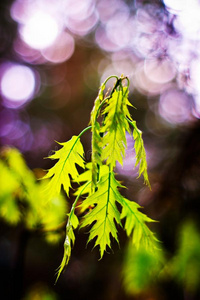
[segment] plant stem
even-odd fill
[[[92,126],[89,126],[87,127],[83,130],[81,132],[78,136],[79,139],[87,130],[88,130],[92,128]]]

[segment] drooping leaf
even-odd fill
[[[127,146],[126,137],[126,131],[129,131],[129,125],[126,117],[129,117],[130,115],[127,108],[128,103],[127,100],[127,91],[125,87],[120,89],[116,89],[108,99],[107,101],[107,105],[102,113],[105,117],[101,131],[103,136],[101,146],[102,144],[102,153],[101,157],[102,161],[106,161],[106,164],[110,166],[113,169],[115,166],[117,160],[122,166],[123,162],[123,159],[125,155],[125,150]]]
[[[45,181],[39,181],[38,190],[38,196],[39,198],[37,202],[37,207],[35,207],[38,215],[39,215],[39,221],[41,225],[44,232],[48,233],[46,237],[48,241],[53,243],[55,240],[55,242],[60,239],[59,238],[60,234],[56,235],[55,229],[60,227],[64,225],[64,222],[66,222],[66,215],[68,211],[69,213],[69,205],[65,198],[62,194],[56,196],[52,196],[49,202],[48,200],[48,203],[44,197],[43,190],[45,189],[44,185],[47,184]]]
[[[75,213],[75,211],[76,205],[81,195],[85,193],[85,189],[86,191],[88,190],[88,186],[91,186],[91,181],[88,181],[83,185],[79,191],[77,196],[71,208],[71,210],[69,214],[68,215],[68,221],[66,227],[66,235],[64,243],[64,253],[63,258],[61,264],[58,269],[56,281],[56,283],[60,275],[64,269],[67,265],[71,256],[71,249],[74,244],[75,240],[74,229],[76,229],[77,228],[79,224],[79,220]],[[84,174],[83,172],[82,176]]]
[[[122,210],[121,215],[121,219],[126,218],[124,228],[128,236],[132,236],[132,242],[136,247],[137,248],[144,248],[149,250],[153,250],[156,246],[157,239],[156,238],[152,231],[150,230],[146,224],[146,222],[155,222],[155,221],[148,217],[137,209],[141,208],[137,203],[121,197],[120,200],[121,200]]]
[[[92,192],[91,186],[92,184],[92,163],[87,163],[85,167],[86,167],[86,170],[82,173],[79,175],[78,179],[78,183],[82,183],[81,184],[76,190],[74,194],[76,196],[80,195],[79,196],[85,195],[89,196]]]
[[[99,115],[100,110],[99,110],[101,102],[103,101],[104,97],[105,83],[103,83],[100,88],[99,91],[97,98],[95,100],[93,108],[91,112],[91,116],[90,120],[91,124],[95,124],[96,120]]]
[[[91,160],[92,162],[92,188],[95,188],[98,177],[99,167],[102,163],[101,158],[101,154],[102,148],[101,144],[100,125],[98,121],[98,117],[100,112],[100,106],[103,100],[104,96],[103,92],[104,92],[105,87],[105,83],[103,83],[99,89],[99,93],[95,101],[93,109],[91,113],[91,117],[90,120],[92,127],[92,140],[91,138],[92,154]]]
[[[115,179],[113,172],[109,170],[109,167],[104,165],[100,169],[100,179],[97,185],[97,190],[85,200],[82,202],[81,207],[82,211],[84,211],[89,207],[94,207],[84,217],[81,227],[93,225],[90,231],[88,242],[89,242],[96,237],[95,246],[99,245],[100,249],[100,258],[102,258],[107,246],[111,249],[111,235],[118,243],[117,229],[115,223],[121,224],[120,218],[120,214],[116,205],[116,201],[117,202],[121,196],[117,188],[119,184]]]
[[[151,187],[148,176],[147,167],[146,153],[142,136],[142,132],[137,128],[136,121],[130,121],[130,122],[133,127],[133,137],[135,142],[134,147],[136,155],[136,159],[135,168],[138,164],[139,166],[139,178],[142,174],[144,178],[144,183],[151,188]]]
[[[58,279],[63,270],[67,265],[71,256],[71,250],[73,245],[75,241],[74,229],[75,229],[78,227],[79,223],[79,221],[73,210],[71,210],[71,211],[68,215],[68,221],[66,227],[66,235],[64,243],[64,253],[62,261],[57,272],[56,283]]]
[[[52,168],[48,170],[47,174],[43,178],[43,179],[47,178],[51,178],[48,187],[48,195],[55,195],[60,193],[61,188],[62,184],[67,195],[69,195],[69,190],[71,186],[71,182],[70,175],[74,180],[78,180],[79,174],[76,167],[76,164],[83,168],[85,167],[83,157],[84,151],[79,137],[73,136],[70,140],[64,143],[57,143],[63,146],[62,148],[58,150],[52,155],[48,157],[53,160],[58,158],[58,161]]]

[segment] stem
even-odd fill
[[[104,82],[105,85],[111,78],[116,78],[117,82],[119,79],[116,75],[112,75],[108,77]]]
[[[91,184],[91,181],[88,181],[84,186],[80,192],[77,196],[72,206],[69,214],[69,219],[71,215],[74,211],[77,203],[82,193],[89,184]]]
[[[121,80],[122,82],[124,79],[127,80],[127,87],[129,90],[130,82],[130,81],[128,77],[126,76],[127,77],[122,77]]]
[[[134,121],[128,120],[130,119],[126,117],[126,119],[129,123],[130,124],[131,124],[133,128],[137,131],[138,134],[141,134],[141,131],[137,128],[136,124],[134,127],[134,123],[137,123]]]
[[[77,139],[78,139],[88,130],[92,128],[92,126],[89,126],[87,127],[83,130],[82,130],[80,134],[79,134]]]

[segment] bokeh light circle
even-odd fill
[[[30,17],[24,25],[21,30],[21,34],[22,38],[27,44],[33,48],[38,49],[43,49],[50,46],[54,42],[57,37],[59,33],[59,30],[58,25],[55,19],[49,14],[45,13],[41,11],[37,11]]]
[[[53,63],[61,63],[67,60],[73,55],[75,47],[75,42],[73,36],[66,32],[63,32],[55,41],[55,42],[52,46],[42,50],[42,54],[44,58]]]
[[[172,88],[163,93],[160,97],[159,106],[159,112],[163,119],[167,121],[172,124],[178,124],[185,123],[191,120],[191,108],[190,99],[188,95],[182,91],[174,88]]]
[[[31,68],[30,68],[26,66],[15,64],[9,64],[4,70],[4,71],[1,77],[1,83],[0,81],[1,90],[2,98],[3,96],[5,106],[13,108],[16,108],[20,106],[29,100],[31,100],[34,94],[36,82],[35,81],[35,75]]]

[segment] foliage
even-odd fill
[[[123,268],[122,275],[124,288],[127,294],[136,294],[147,291],[148,289],[152,289],[154,284],[156,284],[158,279],[160,279],[160,274],[165,264],[165,259],[163,250],[160,248],[154,249],[154,251],[148,251],[145,247],[139,250],[133,247],[131,243],[129,243],[126,249],[123,264]]]
[[[1,206],[0,214],[1,218],[12,225],[16,225],[20,223],[24,224],[25,228],[32,231],[36,230],[40,230],[44,232],[47,240],[51,242],[54,242],[60,237],[56,231],[57,227],[63,222],[64,222],[67,209],[66,201],[62,195],[52,196],[48,203],[44,196],[44,189],[48,183],[44,181],[37,181],[35,175],[27,166],[21,154],[17,149],[6,147],[1,151],[0,168],[1,172],[0,183],[1,187],[0,194],[0,208]]]
[[[137,128],[136,123],[131,117],[128,107],[132,106],[128,100],[128,93],[129,81],[127,77],[121,77],[111,76],[101,85],[98,96],[95,101],[93,109],[91,113],[90,126],[85,129],[77,136],[73,136],[70,141],[61,144],[63,147],[48,158],[53,159],[58,159],[57,163],[49,170],[44,178],[50,178],[47,188],[47,199],[51,194],[55,195],[59,195],[62,185],[68,196],[71,185],[71,180],[78,182],[80,185],[75,194],[77,196],[68,215],[68,220],[66,228],[66,236],[64,244],[64,254],[62,262],[58,270],[57,279],[66,265],[68,264],[71,254],[71,248],[75,240],[74,230],[78,227],[90,227],[88,242],[95,239],[95,246],[99,246],[100,254],[101,259],[107,249],[111,247],[111,236],[118,242],[118,226],[123,227],[129,237],[131,235],[132,242],[137,248],[141,247],[150,251],[157,247],[156,243],[157,239],[145,223],[154,221],[138,210],[141,206],[123,197],[119,192],[119,188],[123,188],[122,184],[115,179],[115,166],[118,161],[122,166],[127,144],[126,137],[127,133],[131,134],[131,128],[133,128],[133,138],[135,142],[136,165],[139,165],[139,176],[143,175],[145,184],[150,187],[147,171],[147,164],[145,151],[141,131]],[[91,162],[85,166],[83,148],[80,139],[83,133],[90,129],[92,133],[91,143],[92,149]],[[111,77],[116,79],[115,85],[109,95],[104,95],[105,86],[107,82]],[[79,220],[75,213],[75,208],[80,201],[82,197],[82,202],[78,206],[82,213],[82,217]],[[87,170],[79,175],[76,166],[77,165]],[[122,85],[125,80],[127,82],[127,86]],[[125,222],[120,221],[125,218]]]
[[[133,295],[152,290],[154,286],[160,282],[165,282],[175,281],[178,285],[183,287],[185,293],[194,297],[198,293],[200,285],[200,237],[199,230],[194,221],[187,218],[177,232],[177,249],[169,259],[170,254],[165,252],[161,246],[153,251],[148,251],[144,248],[139,250],[133,247],[131,243],[129,243],[126,249],[123,262],[122,277],[124,288],[127,294],[131,294]]]
[[[183,285],[186,291],[192,293],[198,290],[200,286],[200,237],[199,230],[196,224],[191,220],[187,220],[181,227],[178,233],[178,248],[174,256],[167,266],[167,270],[171,277],[173,277],[178,283]]]
[[[47,187],[48,192],[50,197],[53,195],[57,195],[60,193],[61,185],[63,185],[65,191],[69,196],[69,188],[71,187],[70,180],[70,175],[75,181],[78,177],[78,172],[76,168],[76,164],[83,168],[84,168],[84,162],[82,157],[83,155],[83,148],[81,143],[79,137],[73,136],[71,140],[65,143],[57,143],[63,146],[60,150],[56,151],[53,155],[49,156],[52,160],[58,159],[58,161],[47,173],[43,178],[52,178],[49,184],[50,187]]]
[[[53,291],[47,286],[41,283],[38,283],[30,289],[23,299],[24,300],[31,300],[35,299],[40,300],[58,300],[58,298],[57,294]]]

